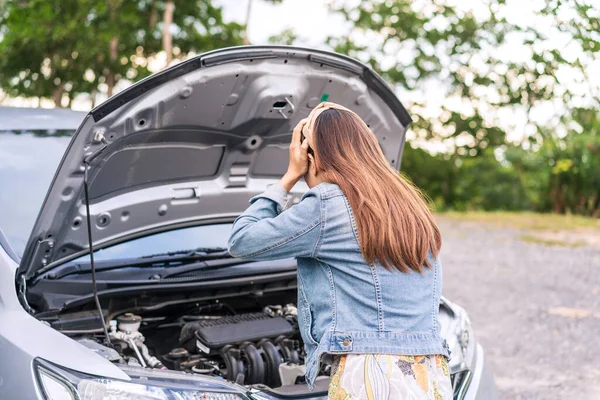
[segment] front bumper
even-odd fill
[[[473,369],[464,372],[458,380],[461,382],[455,382],[454,395],[454,400],[497,400],[497,395],[493,376],[483,349],[481,345],[477,343]],[[458,378],[456,374],[454,380]]]

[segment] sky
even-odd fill
[[[330,35],[337,35],[341,32],[348,31],[341,16],[329,14],[325,0],[287,0],[278,5],[271,5],[267,2],[262,0],[254,0],[252,5],[248,33],[249,40],[254,44],[267,44],[270,36],[275,35],[288,28],[293,28],[301,40],[299,44],[314,47],[324,47],[325,38]],[[248,0],[217,0],[223,7],[225,20],[245,21]]]

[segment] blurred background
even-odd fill
[[[0,0],[0,105],[64,107],[87,111],[137,80],[206,50],[242,44],[280,43],[331,49],[357,58],[372,65],[396,91],[415,119],[401,168],[432,198],[438,210],[526,210],[600,216],[600,199],[600,6],[596,0],[365,0],[361,1],[283,0]]]
[[[600,368],[590,347],[600,330],[600,221],[600,2],[594,0],[95,0],[0,0],[0,106],[57,107],[87,111],[142,78],[210,49],[245,44],[290,44],[334,50],[371,64],[394,89],[414,119],[400,169],[433,200],[444,236],[445,295],[470,311],[476,333],[491,358],[502,398],[533,399],[600,398]]]

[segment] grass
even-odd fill
[[[528,243],[539,244],[549,246],[555,246],[570,247],[574,248],[579,247],[585,245],[585,243],[581,241],[572,242],[555,239],[544,238],[539,236],[527,235],[526,234],[519,236],[519,239],[523,241]]]
[[[504,227],[512,227],[517,229],[554,231],[575,230],[600,230],[600,219],[571,215],[546,214],[530,212],[484,212],[476,211],[462,212],[450,211],[438,213],[439,217],[440,216],[463,221],[481,222],[493,224]]]
[[[571,215],[545,214],[530,212],[461,212],[451,211],[436,214],[440,217],[463,222],[475,222],[501,228],[510,228],[520,230],[518,238],[523,242],[548,246],[558,246],[574,248],[588,245],[600,247],[600,219]]]

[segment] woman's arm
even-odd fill
[[[262,194],[252,199],[252,204],[234,223],[228,246],[230,254],[235,257],[254,260],[271,260],[292,257],[315,257],[321,233],[321,219],[320,200],[317,193],[311,191],[305,194],[298,204],[282,212],[287,200],[287,190],[282,186],[278,184],[270,187]]]
[[[236,219],[228,244],[230,254],[235,257],[256,260],[270,260],[291,257],[314,257],[318,246],[321,228],[321,214],[320,199],[316,192],[309,192],[304,195],[300,203],[282,212],[287,202],[287,194],[300,178],[306,174],[308,169],[308,143],[306,139],[301,141],[301,131],[307,120],[302,120],[294,129],[289,151],[290,159],[288,170],[278,184],[270,186],[264,193],[251,199],[251,205],[241,216]]]

